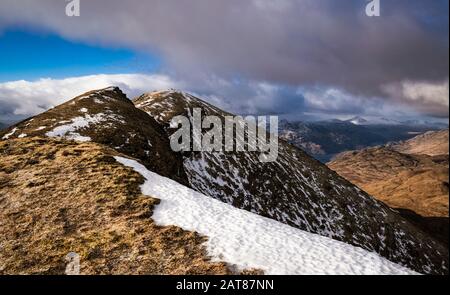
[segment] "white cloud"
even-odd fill
[[[291,1],[287,0],[273,0],[269,1],[265,0],[253,0],[253,3],[257,8],[262,10],[266,10],[270,12],[281,12],[285,11],[290,8],[292,8],[293,3]]]
[[[5,116],[9,113],[15,115],[34,115],[66,101],[78,95],[91,90],[105,88],[112,85],[118,86],[131,98],[145,92],[162,89],[175,88],[182,88],[181,84],[176,82],[166,75],[118,74],[114,75],[95,75],[62,79],[54,79],[46,78],[35,81],[16,81],[0,83],[0,116]]]
[[[301,112],[303,97],[292,91],[281,86],[264,82],[242,81],[237,82],[218,78],[214,76],[204,77],[199,81],[182,80],[163,74],[154,74],[150,75],[140,74],[120,74],[108,75],[103,74],[61,79],[43,78],[36,81],[15,81],[0,83],[0,121],[15,121],[21,118],[38,114],[88,91],[114,86],[118,86],[130,99],[147,92],[174,88],[190,92],[223,109],[233,113],[242,114],[268,114],[292,112]]]
[[[120,87],[129,98],[133,98],[146,92],[174,88],[190,92],[199,97],[229,112],[243,115],[250,114],[287,114],[300,116],[304,113],[318,113],[337,117],[343,115],[389,116],[416,116],[418,111],[430,114],[440,113],[442,117],[448,116],[448,81],[440,84],[414,83],[398,83],[384,89],[389,96],[398,98],[388,100],[378,97],[368,97],[353,95],[339,88],[327,87],[294,87],[284,86],[267,82],[240,80],[228,80],[212,76],[205,76],[199,81],[183,80],[164,74],[124,74],[106,75],[102,74],[61,79],[42,78],[36,81],[16,81],[0,83],[0,122],[14,121],[43,112],[89,90],[99,89],[114,85]]]
[[[442,117],[448,117],[449,113],[449,80],[438,82],[408,81],[410,80],[397,83],[391,83],[383,86],[382,89],[387,94],[394,100],[399,100],[420,112],[426,114],[434,115]]]
[[[448,107],[449,105],[449,81],[441,83],[428,83],[422,82],[416,83],[408,81],[403,83],[402,82],[403,92],[403,96],[408,99],[415,101],[421,101],[424,103],[428,103],[439,104]]]
[[[338,88],[316,87],[309,88],[300,88],[296,91],[299,93],[303,93],[305,100],[305,109],[312,112],[337,115],[337,117],[343,117],[339,115],[347,115],[351,116],[355,115],[376,116],[388,116],[395,117],[399,116],[416,115],[416,111],[411,107],[401,101],[386,100],[386,99],[379,97],[369,97],[354,95]]]

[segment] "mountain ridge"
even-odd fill
[[[86,92],[48,111],[18,123],[3,131],[2,139],[17,138],[23,138],[31,136],[52,137],[70,139],[78,141],[93,141],[110,147],[124,154],[141,160],[149,168],[165,176],[170,175],[180,182],[185,183],[185,178],[180,168],[180,157],[171,151],[169,140],[164,131],[154,119],[144,112],[134,107],[134,105],[118,87],[110,87],[102,89]],[[167,158],[173,159],[169,162],[165,161]]]
[[[197,275],[314,274],[318,275],[331,274],[365,275],[374,274],[417,274],[374,253],[324,237],[301,231],[278,222],[236,208],[196,192],[174,181],[150,171],[135,160],[103,145],[90,142],[76,142],[72,140],[34,137],[0,141],[0,274],[60,275],[65,274],[98,275]],[[79,269],[70,267],[79,258]],[[217,213],[223,213],[223,218],[217,218]]]
[[[54,131],[68,131],[63,135],[69,135],[69,139],[89,139],[111,147],[140,160],[151,170],[180,182],[185,181],[186,185],[203,194],[234,206],[281,222],[300,229],[330,237],[380,254],[390,260],[412,268],[423,273],[448,273],[448,254],[442,245],[408,222],[382,203],[377,201],[299,149],[280,140],[280,152],[278,160],[273,163],[260,164],[255,154],[245,153],[240,154],[212,153],[172,153],[167,141],[171,134],[170,119],[177,115],[188,116],[193,107],[201,107],[206,115],[213,114],[223,117],[227,113],[189,94],[170,91],[166,91],[142,95],[133,101],[135,107],[127,101],[120,100],[120,108],[117,102],[110,104],[110,95],[115,96],[120,95],[116,90],[108,88],[105,92],[83,95],[34,118],[20,123],[0,133],[2,139],[37,136],[58,135],[63,134]],[[133,137],[128,134],[129,128],[118,115],[124,114],[125,110],[130,110],[128,119],[138,120],[132,130],[141,132],[142,139],[130,144]],[[42,126],[39,120],[54,119],[58,111],[65,109],[72,115],[63,120],[39,130]],[[111,114],[112,118],[92,120],[86,125],[73,120],[73,115],[84,117],[108,113],[113,110]],[[103,126],[113,122],[120,127],[109,133]],[[109,140],[110,136],[118,138],[123,147],[117,146],[117,142]],[[149,138],[153,140],[152,144],[159,147],[154,149],[146,142]],[[148,156],[142,148],[141,143],[148,149]],[[84,108],[88,109],[88,115],[80,111]],[[152,130],[142,129],[144,125]],[[169,167],[165,167],[163,163],[169,163]]]

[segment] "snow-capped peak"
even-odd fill
[[[347,121],[355,125],[363,125],[369,122],[365,119],[359,116],[355,116],[357,117],[353,117]]]

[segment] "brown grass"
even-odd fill
[[[449,155],[449,129],[433,132],[429,132],[425,133],[407,141],[403,142],[393,146],[394,149],[402,153],[409,154],[419,154],[432,156],[443,155]]]
[[[224,263],[212,263],[205,253],[204,243],[206,238],[192,232],[185,231],[175,226],[163,227],[155,225],[151,218],[153,208],[159,201],[153,198],[141,195],[139,185],[143,183],[143,178],[135,172],[117,163],[113,158],[115,151],[93,143],[80,144],[72,142],[37,138],[4,141],[0,142],[0,274],[62,274],[65,270],[65,256],[70,252],[77,252],[81,258],[81,274],[231,274],[230,268]]]
[[[448,217],[449,212],[448,177],[448,169],[444,167],[431,169],[431,168],[418,169],[411,171],[403,171],[396,175],[385,180],[379,181],[364,185],[362,186],[368,193],[378,197],[382,201],[388,203],[391,207],[398,208],[408,208],[425,217]]]
[[[350,181],[378,199],[395,208],[409,209],[424,217],[448,217],[449,211],[449,189],[448,156],[443,155],[432,157],[424,155],[407,155],[385,148],[371,148],[360,151],[344,153],[328,164],[328,166]]]
[[[376,147],[363,150],[343,153],[327,165],[335,171],[379,200],[396,209],[405,218],[448,247],[449,213],[449,184],[448,155],[433,156],[404,154],[388,148]]]

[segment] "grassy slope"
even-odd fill
[[[202,244],[206,239],[193,232],[188,232],[176,227],[162,227],[155,225],[151,218],[153,207],[159,203],[157,199],[141,195],[139,185],[143,183],[142,177],[130,169],[119,164],[111,157],[119,153],[108,148],[92,143],[79,144],[72,142],[35,138],[16,140],[0,141],[0,246],[0,274],[62,274],[65,270],[65,256],[70,252],[77,252],[81,257],[81,274],[225,274],[231,272],[224,263],[210,263]]]

